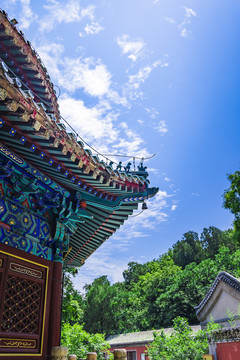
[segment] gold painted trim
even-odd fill
[[[2,267],[3,262],[1,258],[0,261],[0,267]]]
[[[49,270],[49,266],[43,265],[26,259],[1,250],[0,249],[0,253],[19,259],[44,268],[46,269],[46,273],[45,290],[44,308],[43,317],[42,332],[42,336],[40,337],[41,341],[40,353],[36,354],[32,353],[30,354],[18,353],[20,354],[12,353],[0,353],[0,357],[7,356],[31,356],[33,357],[42,356],[43,346],[43,341],[45,329],[46,308],[47,297],[48,287]]]
[[[67,256],[68,256],[72,249],[72,247],[70,246],[66,254],[64,255],[63,260],[65,260]]]
[[[44,307],[43,320],[42,329],[41,346],[41,353],[42,355],[43,347],[43,343],[45,328],[45,324],[46,310],[47,294],[48,284],[49,268],[50,267],[46,267],[47,272],[46,277],[45,288],[45,292]]]
[[[9,268],[11,271],[26,275],[30,276],[34,278],[41,279],[43,278],[43,272],[41,271],[30,268],[21,264],[17,264],[13,262],[10,262]]]
[[[22,348],[24,347],[30,349],[35,349],[37,344],[36,340],[32,339],[24,339],[6,338],[0,338],[0,342],[2,341],[17,342],[16,346],[14,346],[14,344],[8,346],[8,345],[1,344],[1,347],[14,348]],[[26,342],[25,346],[21,346],[21,343],[23,343]]]

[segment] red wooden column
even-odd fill
[[[54,261],[53,264],[52,290],[51,296],[51,300],[49,316],[49,321],[48,344],[48,352],[50,355],[52,347],[60,345],[60,340],[61,318],[61,303],[62,281],[62,261]]]

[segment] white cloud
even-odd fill
[[[47,15],[43,16],[39,21],[40,27],[40,31],[48,31],[52,30],[55,25],[58,24],[65,23],[69,23],[77,21],[77,22],[81,20],[80,7],[79,1],[77,0],[69,0],[63,3],[56,0],[47,0],[47,5],[44,5],[44,7],[47,11]]]
[[[89,5],[88,7],[81,10],[81,15],[83,18],[87,18],[91,21],[90,22],[89,24],[88,22],[84,28],[84,32],[80,32],[79,35],[81,37],[87,35],[93,35],[97,34],[104,29],[95,19],[95,6],[93,5]]]
[[[95,6],[91,4],[92,5],[87,6],[86,8],[82,8],[81,11],[81,16],[84,17],[88,18],[92,21],[94,21],[95,17]]]
[[[185,38],[191,36],[191,30],[189,30],[189,26],[191,23],[191,18],[197,16],[197,13],[193,10],[190,8],[184,7],[185,11],[185,13],[183,21],[178,27],[180,32],[180,36]]]
[[[136,74],[130,75],[128,81],[123,90],[124,95],[132,100],[143,97],[143,92],[140,90],[141,84],[142,86],[149,77],[152,71],[159,66],[162,67],[167,67],[169,63],[165,62],[160,61],[162,60],[158,60],[153,63],[153,64],[142,67],[139,70]]]
[[[135,237],[139,237],[141,232],[142,236],[146,236],[145,230],[150,229],[155,229],[160,226],[161,223],[167,221],[168,216],[165,210],[169,207],[167,199],[173,196],[166,193],[168,192],[159,190],[155,197],[151,198],[147,203],[148,209],[143,211],[140,215],[131,217],[129,217],[128,221],[124,225],[124,227],[120,228],[114,237],[120,238],[124,235],[124,239],[131,239],[134,235],[137,229],[137,233]],[[139,209],[134,211],[133,215],[140,213],[141,209],[141,203]]]
[[[127,123],[123,122],[120,125],[120,126],[123,132],[123,136],[118,138],[118,140],[117,144],[113,145],[113,149],[117,150],[118,152],[122,151],[123,153],[133,155],[138,154],[138,157],[142,157],[146,158],[150,155],[146,148],[144,146],[144,140],[134,131],[128,127]]]
[[[102,106],[100,102],[97,106],[87,107],[82,100],[77,100],[65,94],[63,94],[59,100],[61,114],[82,138],[87,142],[94,145],[95,149],[102,153],[116,153],[132,155],[138,154],[136,156],[145,158],[150,155],[145,146],[144,141],[139,134],[134,131],[124,122],[117,122],[118,117],[118,113],[111,110],[104,106]],[[112,155],[111,159],[118,163],[119,159],[114,159],[114,155]],[[132,159],[130,159],[131,164],[133,169]]]
[[[192,191],[191,196],[199,197],[201,195],[198,193],[193,192]]]
[[[108,96],[118,101],[118,94],[110,89],[111,85],[111,75],[107,68],[100,60],[96,60],[92,58],[74,58],[64,57],[64,47],[60,44],[56,44],[46,44],[41,46],[37,49],[55,83],[56,81],[60,87],[72,93],[79,89],[83,89],[85,93],[91,96],[101,97],[102,96]]]
[[[104,64],[102,64],[100,60],[96,61],[91,58],[87,58],[83,59],[80,58],[76,59],[66,59],[67,64],[66,69],[65,76],[67,76],[67,82],[63,78],[63,83],[59,85],[64,86],[68,90],[73,92],[79,88],[83,88],[86,93],[92,96],[101,96],[106,95],[109,91],[111,83],[111,75]]]
[[[149,116],[153,119],[155,119],[159,116],[159,112],[154,108],[145,108],[146,112],[151,115]]]
[[[67,119],[67,120],[71,125],[87,142],[98,143],[102,142],[109,144],[116,141],[118,137],[118,132],[113,124],[115,120],[115,115],[111,113],[105,114],[105,108],[98,106],[93,107],[89,108],[85,106],[83,101],[75,99],[65,95],[59,101],[60,108],[62,116]]]
[[[123,54],[128,54],[128,58],[132,60],[134,63],[139,57],[143,56],[145,49],[145,44],[143,40],[142,39],[130,40],[128,35],[126,34],[123,35],[118,37],[116,41],[117,41],[117,43],[121,49]]]
[[[40,31],[50,31],[57,25],[63,23],[81,22],[83,19],[90,20],[90,23],[85,25],[84,32],[86,35],[91,34],[96,34],[100,32],[103,28],[95,19],[95,5],[89,5],[85,8],[80,6],[80,0],[69,0],[62,2],[55,0],[47,0],[47,5],[44,5],[44,8],[48,13],[39,20],[40,27]],[[28,0],[21,0],[26,1]],[[82,35],[82,33],[79,34]]]
[[[19,7],[17,12],[16,19],[17,20],[19,24],[19,28],[22,30],[28,29],[31,24],[32,23],[38,19],[38,18],[37,14],[35,14],[31,7],[31,1],[29,0],[9,0],[7,1],[2,1],[1,7],[4,9],[8,8],[9,6],[13,6],[17,5],[18,7],[18,3],[20,3],[21,9],[21,11],[19,11]],[[14,8],[14,6],[11,10],[12,13]]]
[[[77,57],[71,58],[67,56],[64,56],[64,48],[62,44],[52,43],[46,43],[39,46],[35,46],[45,65],[54,83],[66,91],[72,94],[78,89],[82,89],[87,95],[101,98],[101,100],[106,99],[110,102],[130,108],[132,100],[135,100],[143,97],[143,93],[141,87],[145,82],[156,67],[168,67],[168,62],[164,61],[158,60],[149,65],[141,67],[137,73],[129,75],[127,82],[120,85],[112,81],[112,75],[105,64],[102,63],[101,59],[95,59],[92,57]],[[150,116],[154,117],[157,115],[152,112]]]
[[[171,211],[175,211],[177,209],[177,205],[172,205],[171,207]]]
[[[151,173],[159,176],[159,169],[153,168],[148,167],[147,170],[147,172],[151,174]]]
[[[122,274],[127,267],[128,262],[132,261],[131,257],[126,258],[122,260],[114,258],[114,251],[119,251],[118,243],[114,242],[113,237],[112,237],[91,255],[86,261],[84,265],[80,268],[77,276],[73,280],[76,289],[82,291],[85,284],[91,284],[95,278],[105,275],[107,275],[109,280],[113,283],[124,280]],[[125,244],[122,244],[122,247],[126,249],[127,245],[125,241]]]
[[[165,21],[166,21],[171,24],[174,24],[175,22],[175,20],[173,18],[169,17],[165,17]]]
[[[162,136],[168,132],[168,130],[167,126],[166,121],[162,120],[160,120],[158,124],[154,126],[154,129],[162,135]]]
[[[46,43],[37,47],[37,50],[49,72],[53,82],[66,91],[72,94],[78,89],[82,89],[87,95],[101,98],[101,102],[105,98],[112,102],[127,107],[128,103],[126,96],[120,96],[118,92],[113,87],[111,80],[112,76],[110,72],[100,59],[95,59],[91,57],[83,58],[82,57],[70,58],[64,55],[64,47],[60,44],[51,43]]]
[[[36,21],[38,17],[32,10],[30,4],[30,0],[21,0],[22,7],[22,11],[20,16],[19,21],[21,29],[28,29],[32,22]]]
[[[125,106],[128,102],[126,96],[120,96],[117,91],[113,89],[113,85],[111,79],[111,74],[106,67],[100,60],[96,60],[92,58],[72,58],[64,57],[64,47],[60,44],[45,44],[38,48],[38,52],[46,65],[54,83],[64,90],[59,99],[61,114],[76,130],[87,141],[93,143],[95,148],[102,152],[115,152],[146,157],[149,155],[141,136],[132,130],[125,124],[116,122],[120,113],[120,109],[111,106],[111,102]],[[89,97],[96,97],[96,106],[86,106],[82,100],[74,99],[75,93],[77,89],[82,89]]]
[[[93,34],[97,34],[104,29],[100,24],[96,22],[92,22],[91,24],[87,24],[84,29],[86,34],[88,35],[91,34],[91,35]]]

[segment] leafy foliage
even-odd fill
[[[85,304],[84,321],[85,325],[84,326],[85,330],[95,333],[105,333],[109,334],[109,332],[112,328],[114,321],[114,308],[113,303],[114,295],[116,295],[115,288],[111,286],[105,275],[94,280],[91,286],[86,287],[87,290]]]
[[[235,240],[239,245],[240,233],[240,171],[237,171],[233,174],[229,174],[228,177],[229,182],[230,180],[230,185],[229,189],[225,190],[224,195],[224,199],[223,206],[227,209],[228,209],[234,214],[235,218],[234,222],[235,232]]]
[[[202,360],[202,355],[208,351],[207,331],[201,330],[194,334],[194,333],[190,326],[185,318],[177,317],[174,321],[174,331],[170,336],[166,335],[163,330],[160,334],[154,333],[154,340],[148,349],[148,353],[152,360],[163,360],[161,359],[170,360]]]
[[[62,329],[62,333],[61,346],[67,346],[69,353],[77,355],[77,358],[82,359],[86,358],[88,352],[97,352],[97,359],[101,360],[105,360],[104,353],[109,353],[110,346],[104,339],[105,335],[96,333],[97,334],[91,334],[83,330],[83,326],[79,324],[70,325],[69,323],[64,323]]]
[[[146,330],[172,326],[173,319],[179,316],[186,317],[191,325],[197,323],[194,307],[198,305],[207,292],[218,273],[224,270],[236,277],[240,277],[240,251],[237,247],[235,230],[222,231],[214,226],[208,228],[204,228],[200,236],[192,230],[184,234],[182,240],[177,242],[168,252],[157,259],[143,264],[135,262],[129,263],[128,269],[124,271],[124,281],[111,285],[106,276],[95,279],[92,284],[85,286],[86,293],[84,298],[74,289],[69,272],[65,277],[64,299],[63,306],[63,321],[72,324],[83,324],[83,329],[91,333],[105,333],[106,335],[120,333]]]
[[[224,207],[229,209],[235,216],[235,228],[223,231],[213,226],[204,229],[200,235],[192,230],[183,234],[182,239],[177,241],[168,252],[155,259],[144,264],[140,264],[136,262],[130,262],[127,269],[123,273],[124,281],[111,285],[106,276],[102,276],[94,280],[92,284],[84,286],[86,293],[84,297],[73,287],[71,276],[75,275],[76,271],[72,270],[65,271],[65,281],[63,297],[63,343],[72,345],[84,352],[86,348],[93,349],[92,343],[97,342],[101,343],[102,338],[93,338],[85,332],[94,333],[104,333],[109,334],[156,329],[172,326],[173,320],[175,325],[175,335],[171,336],[170,340],[166,340],[164,333],[156,341],[156,346],[152,348],[153,352],[157,349],[167,356],[164,352],[172,343],[177,347],[182,341],[184,355],[174,353],[174,357],[165,357],[165,359],[198,359],[198,355],[189,355],[192,350],[193,335],[186,321],[182,319],[174,320],[178,316],[186,317],[191,325],[197,322],[194,307],[198,305],[207,292],[218,273],[224,270],[236,277],[240,277],[240,251],[239,247],[240,231],[240,170],[229,176],[230,188],[224,192]],[[201,335],[199,339],[194,336],[194,340],[199,341],[199,350],[203,345]],[[189,339],[189,345],[185,344]],[[82,343],[83,345],[73,345]],[[78,357],[83,357],[81,353]]]
[[[68,322],[71,324],[77,323],[81,323],[83,322],[84,306],[84,300],[80,293],[75,289],[72,281],[69,275],[76,276],[77,272],[76,270],[71,268],[72,269],[64,269],[64,274],[63,272],[64,280],[63,296],[62,317],[62,323],[64,323]]]

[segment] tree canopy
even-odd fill
[[[240,229],[240,170],[229,176],[230,188],[224,192],[224,207],[229,209],[235,215],[234,228],[223,231],[214,226],[205,227],[200,234],[193,231],[188,231],[164,254],[155,259],[144,264],[136,262],[130,262],[127,269],[123,273],[124,281],[111,285],[106,276],[102,276],[94,280],[92,284],[86,285],[84,297],[74,288],[68,271],[65,275],[65,281],[63,299],[63,323],[76,324],[81,324],[83,329],[91,333],[99,333],[112,334],[162,328],[172,326],[174,318],[181,316],[187,319],[191,325],[197,323],[194,307],[198,305],[207,292],[218,273],[224,270],[236,277],[240,277],[240,251],[239,247]]]

